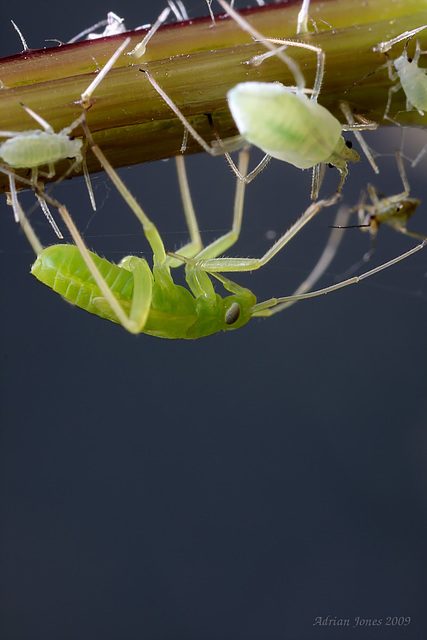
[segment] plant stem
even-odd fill
[[[170,157],[179,154],[183,137],[183,126],[149,84],[140,68],[147,69],[208,142],[213,136],[206,115],[211,113],[219,135],[224,139],[237,133],[226,103],[226,92],[238,82],[252,80],[277,81],[294,86],[294,79],[283,63],[274,56],[256,68],[244,63],[266,49],[261,43],[255,43],[232,19],[218,15],[214,26],[208,17],[164,26],[156,33],[140,63],[124,53],[95,92],[87,120],[94,139],[115,167]],[[343,99],[365,117],[383,124],[382,119],[391,82],[386,69],[377,71],[386,61],[384,54],[372,52],[374,46],[403,32],[427,23],[427,0],[311,0],[310,17],[316,21],[318,32],[299,36],[300,40],[320,46],[326,53],[326,70],[319,102],[342,120],[339,104]],[[80,96],[125,37],[131,36],[129,51],[143,38],[143,30],[115,36],[18,54],[0,61],[0,129],[18,131],[38,128],[19,103],[25,104],[39,114],[58,131],[70,124],[81,113]],[[241,12],[260,32],[269,37],[295,37],[296,18],[301,3],[297,1],[252,8]],[[407,113],[403,90],[393,95],[391,115],[402,124],[425,126],[425,119],[414,110]],[[292,48],[291,55],[300,64],[308,87],[312,86],[316,68],[316,55],[306,50]],[[98,171],[100,167],[93,155],[88,153],[88,171]],[[200,146],[189,137],[186,153],[201,152]],[[419,34],[422,49],[427,49],[427,29]],[[64,172],[70,163],[62,162],[56,164],[57,176]],[[7,178],[0,174],[0,190],[7,190]],[[403,43],[395,46],[396,56],[401,54]]]

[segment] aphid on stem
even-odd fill
[[[407,111],[415,107],[422,117],[427,109],[427,69],[418,68],[419,57],[423,53],[420,48],[419,40],[416,41],[416,47],[415,54],[413,58],[408,57],[407,50],[410,41],[416,34],[425,29],[427,24],[409,31],[407,31],[392,39],[378,44],[373,50],[386,54],[396,44],[403,40],[406,40],[402,54],[397,58],[393,60],[388,60],[387,65],[390,79],[398,82],[389,89],[387,105],[383,117],[390,119],[388,115],[390,108],[393,93],[403,89],[407,99]]]
[[[0,144],[0,157],[10,169],[26,168],[31,169],[31,178],[30,183],[34,187],[37,198],[43,211],[58,237],[62,238],[62,234],[54,221],[38,183],[40,167],[47,165],[49,170],[47,177],[55,175],[55,163],[62,159],[71,158],[74,162],[67,173],[73,171],[79,164],[83,163],[84,174],[93,209],[96,209],[93,193],[83,154],[83,141],[78,138],[74,139],[69,136],[74,130],[84,122],[92,94],[119,57],[130,41],[129,37],[118,48],[99,74],[95,78],[81,96],[81,102],[84,112],[68,126],[56,134],[53,129],[42,117],[26,106],[22,105],[29,115],[41,125],[44,129],[29,130],[18,132],[0,131],[0,137],[6,137],[6,141]],[[20,219],[14,171],[8,171],[11,199],[16,222]]]
[[[238,148],[249,142],[260,148],[267,154],[255,169],[243,176],[237,170],[228,153],[230,149],[228,142],[219,141],[211,147],[195,130],[179,109],[147,71],[141,68],[152,85],[203,149],[212,155],[224,153],[238,178],[248,183],[265,167],[271,157],[288,162],[299,168],[313,168],[312,199],[317,197],[320,185],[320,164],[325,163],[335,165],[340,172],[341,178],[337,191],[341,191],[347,172],[347,162],[360,160],[359,155],[341,136],[343,130],[375,129],[377,125],[373,123],[341,125],[335,117],[317,102],[323,77],[325,56],[321,48],[298,41],[269,39],[261,35],[223,0],[218,0],[221,5],[234,20],[253,37],[261,41],[270,51],[248,62],[252,64],[259,64],[272,55],[279,56],[294,74],[297,87],[286,87],[278,83],[248,82],[238,84],[227,93],[229,107],[241,136],[233,139],[232,148]],[[306,90],[304,77],[297,63],[283,52],[289,46],[306,49],[317,54],[317,69],[313,89]],[[306,92],[312,94],[308,99]],[[278,49],[275,44],[281,45]]]

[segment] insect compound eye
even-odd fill
[[[234,302],[229,308],[226,312],[225,317],[225,321],[226,325],[231,325],[235,323],[238,319],[240,316],[240,305],[236,302]]]
[[[413,60],[411,57],[408,57],[407,60],[410,64]]]
[[[347,141],[346,139],[345,144],[347,147],[347,148],[352,149],[353,146],[352,141],[348,140]]]

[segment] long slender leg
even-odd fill
[[[206,142],[194,128],[177,106],[165,92],[147,70],[140,69],[145,75],[151,84],[182,123],[185,128],[207,153],[215,157],[221,154],[225,155],[228,163],[235,174],[239,179],[247,184],[253,180],[267,165],[271,158],[267,153],[259,163],[249,174],[245,175],[241,173],[233,161],[227,150],[227,141],[223,142],[217,137],[218,144],[212,147]],[[242,137],[240,147],[244,146],[248,143]],[[234,143],[235,139],[233,137],[233,148],[235,147]]]
[[[199,264],[200,260],[213,259],[227,250],[236,242],[240,234],[243,213],[245,186],[245,182],[237,181],[236,186],[233,214],[233,220],[231,230],[201,250],[189,252],[188,249],[192,244],[186,245],[176,253],[168,252],[169,260],[168,265],[173,267],[178,266],[185,262],[195,263]],[[239,170],[246,172],[249,159],[249,152],[246,150],[240,152],[239,157]]]
[[[147,45],[150,39],[151,39],[158,29],[165,21],[170,13],[171,9],[167,6],[161,13],[155,22],[151,27],[141,42],[128,54],[133,56],[138,59],[144,55],[146,50]]]
[[[324,274],[328,268],[336,254],[344,235],[342,231],[339,227],[344,227],[348,222],[350,215],[350,209],[344,205],[339,208],[334,221],[334,227],[331,232],[323,251],[318,261],[308,276],[298,287],[292,295],[297,296],[304,294],[312,289],[313,287]],[[297,300],[291,300],[275,307],[274,314],[294,304]]]
[[[37,256],[43,249],[43,247],[32,227],[19,202],[16,189],[15,178],[13,173],[9,171],[10,195],[11,205],[12,205],[15,216],[27,238],[35,253]]]
[[[123,265],[133,272],[134,280],[134,297],[129,316],[127,315],[100,272],[94,261],[70,215],[66,207],[46,193],[42,195],[49,203],[57,208],[84,261],[102,294],[104,299],[98,299],[97,305],[101,310],[108,306],[125,329],[132,333],[139,333],[145,321],[147,313],[147,305],[151,305],[151,295],[148,300],[143,296],[149,286],[148,277],[152,278],[150,271],[144,260],[140,260],[141,265],[135,265],[138,259],[134,258],[135,262],[131,266]]]
[[[219,3],[226,12],[239,26],[256,40],[258,40],[268,49],[277,55],[287,66],[294,76],[296,84],[299,90],[303,90],[305,86],[305,80],[298,64],[292,58],[288,56],[282,51],[273,45],[270,39],[266,38],[240,15],[223,0],[218,0]]]
[[[379,170],[374,160],[371,150],[365,141],[360,132],[354,125],[356,125],[352,111],[347,103],[341,102],[340,104],[340,108],[347,120],[348,124],[352,126],[352,131],[354,134],[365,155],[372,167],[375,173],[378,174]]]
[[[166,255],[162,239],[154,223],[149,219],[136,200],[124,184],[99,147],[94,143],[90,131],[84,121],[83,126],[92,151],[125,201],[141,223],[146,237],[153,251],[154,264],[164,264],[166,259]]]
[[[131,40],[128,36],[118,48],[94,79],[87,88],[81,95],[81,103],[85,111],[90,105],[90,99],[92,95],[98,86],[102,81],[106,75],[110,70]]]
[[[284,308],[279,306],[286,302],[295,301],[312,298],[330,293],[346,287],[353,284],[356,284],[367,278],[372,276],[392,266],[416,253],[427,245],[427,239],[412,249],[381,265],[367,272],[319,290],[301,295],[277,298],[273,298],[257,304],[253,308],[253,316],[270,316]]]
[[[310,2],[310,0],[303,0],[301,8],[298,14],[297,23],[297,34],[303,34],[308,32],[308,13]]]
[[[198,254],[203,247],[198,224],[191,197],[185,165],[185,161],[183,156],[175,157],[178,180],[185,217],[191,241],[179,249],[179,254],[185,257],[191,258]],[[167,258],[166,264],[170,267],[175,267],[182,266],[182,261],[170,258]]]
[[[234,205],[233,216],[232,229],[228,232],[204,248],[195,258],[198,263],[205,260],[215,259],[235,244],[240,234],[243,214],[245,187],[245,183],[241,181],[237,181]],[[249,154],[248,150],[244,150],[239,153],[239,159],[238,168],[242,175],[246,173],[249,161]]]
[[[324,76],[325,58],[325,54],[321,48],[310,44],[292,40],[269,38],[267,39],[263,38],[262,43],[266,40],[274,44],[284,44],[287,46],[292,46],[309,50],[315,52],[317,55],[317,66],[315,80],[310,99],[317,102]],[[270,52],[263,57],[264,59],[269,56],[273,55],[277,55],[281,48],[276,50],[277,51]],[[297,90],[302,90],[299,86]]]
[[[240,272],[257,270],[269,262],[276,254],[280,252],[287,243],[323,208],[335,204],[339,199],[339,195],[335,194],[334,196],[326,200],[320,200],[311,204],[302,215],[276,242],[261,258],[217,258],[202,260],[196,259],[197,266],[208,272]]]

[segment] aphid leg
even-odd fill
[[[312,171],[311,194],[311,199],[315,201],[318,197],[321,185],[323,181],[326,165],[325,163],[319,163],[314,166]],[[345,180],[347,174],[345,171],[345,176],[340,169],[341,180],[338,188],[337,189],[337,193],[339,193]]]
[[[153,36],[162,24],[165,22],[171,11],[170,7],[166,7],[161,13],[142,40],[142,41],[138,43],[134,49],[127,54],[131,55],[138,59],[142,57],[145,53],[147,45],[149,41]]]
[[[427,152],[427,144],[425,144],[423,148],[421,150],[417,155],[415,159],[412,161],[411,166],[413,168],[415,168]]]
[[[286,302],[308,299],[327,294],[357,283],[380,272],[409,257],[425,247],[427,244],[427,239],[415,247],[391,260],[373,269],[358,276],[353,277],[330,286],[316,291],[296,296],[290,296],[278,298],[273,298],[257,304],[253,308],[253,316],[270,316],[283,309],[282,304]]]
[[[31,225],[20,204],[17,195],[14,173],[9,172],[10,194],[10,198],[8,197],[7,201],[13,208],[15,219],[20,225],[36,255],[38,255],[43,249],[42,245]]]
[[[286,64],[293,75],[298,89],[302,91],[305,87],[305,80],[298,64],[292,58],[288,56],[279,48],[275,47],[272,40],[264,37],[264,36],[237,13],[234,9],[223,0],[218,0],[219,3],[229,16],[245,31],[253,38],[261,42],[268,49]],[[291,41],[288,42],[291,44],[305,48],[312,48],[311,46],[300,43],[297,45]]]
[[[23,211],[18,199],[15,180],[15,175],[13,171],[5,169],[2,166],[1,171],[9,176],[10,194],[10,198],[8,202],[12,206],[15,222],[21,223],[22,227],[22,220],[26,220],[25,216],[22,216]],[[38,202],[47,220],[53,229],[56,235],[59,239],[63,239],[63,236],[52,215],[42,194],[42,190],[40,188],[40,193],[35,193]],[[37,184],[37,169],[32,169],[31,180],[26,180],[20,177],[18,181],[26,183],[30,188]],[[26,233],[25,228],[24,231]]]
[[[182,123],[185,128],[190,134],[200,145],[206,152],[213,156],[217,156],[222,151],[218,151],[222,143],[217,148],[211,147],[208,144],[193,127],[184,115],[151,75],[146,69],[139,69],[147,78],[152,86],[174,113]],[[224,149],[223,153],[225,153],[227,160],[239,179],[243,180],[247,177],[239,175],[237,168],[228,153]]]
[[[267,165],[271,158],[267,153],[257,166],[247,175],[242,175],[229,154],[228,149],[227,141],[222,141],[214,130],[217,140],[217,145],[211,147],[200,135],[194,128],[177,106],[165,92],[147,70],[141,68],[140,70],[147,78],[154,89],[162,98],[182,123],[184,127],[189,133],[200,145],[207,153],[215,157],[221,154],[225,156],[228,163],[235,174],[239,179],[247,184],[253,180]],[[233,150],[241,147],[246,144],[245,140],[240,136],[236,136],[233,140]],[[238,141],[237,145],[234,143]]]
[[[389,110],[390,112],[391,102],[393,94],[402,89],[402,86],[399,80],[398,82],[389,88],[388,94],[388,98],[386,106],[383,117],[383,119],[386,119],[396,124],[395,120],[394,120],[388,116]],[[396,75],[389,71],[389,76],[391,80],[396,79]],[[391,69],[391,66],[388,68]],[[391,61],[390,62],[391,65]]]
[[[298,82],[297,91],[301,91],[304,93],[310,92],[311,96],[310,99],[317,102],[324,76],[325,58],[325,52],[319,47],[302,42],[284,39],[268,38],[262,38],[261,42],[264,44],[268,41],[273,44],[281,44],[282,46],[277,49],[255,57],[248,61],[248,64],[254,64],[256,67],[266,59],[272,56],[276,56],[280,57],[279,54],[285,47],[292,46],[312,51],[317,54],[317,66],[314,84],[312,90],[305,89],[305,80],[302,75],[298,65]],[[295,65],[297,64],[293,61]]]
[[[59,228],[56,223],[50,210],[43,195],[40,195],[36,192],[35,194],[39,204],[47,220],[53,229],[55,234],[59,239],[63,239],[63,236]],[[43,194],[43,189],[40,189],[40,193]],[[37,184],[36,182],[32,184]]]
[[[348,104],[344,102],[340,102],[340,108],[344,115],[349,125],[365,155],[372,167],[375,173],[378,174],[379,170],[377,165],[374,160],[371,148],[366,143],[356,124],[353,113]],[[375,123],[364,123],[370,125],[372,124],[373,128],[376,129],[378,125]]]
[[[174,14],[177,21],[184,21],[190,19],[185,7],[181,0],[176,0],[176,3],[172,0],[168,0],[168,4]]]
[[[310,0],[303,0],[301,8],[298,14],[297,21],[297,29],[296,34],[304,34],[308,32],[308,13],[310,2]]]
[[[122,43],[87,88],[81,95],[81,103],[82,107],[86,110],[91,106],[90,98],[98,86],[102,81],[107,74],[111,69],[126,47],[127,47],[131,40],[128,36]]]
[[[212,10],[211,3],[212,5],[212,0],[206,0],[206,2],[211,20],[212,24],[213,27],[216,23],[213,11]]]

